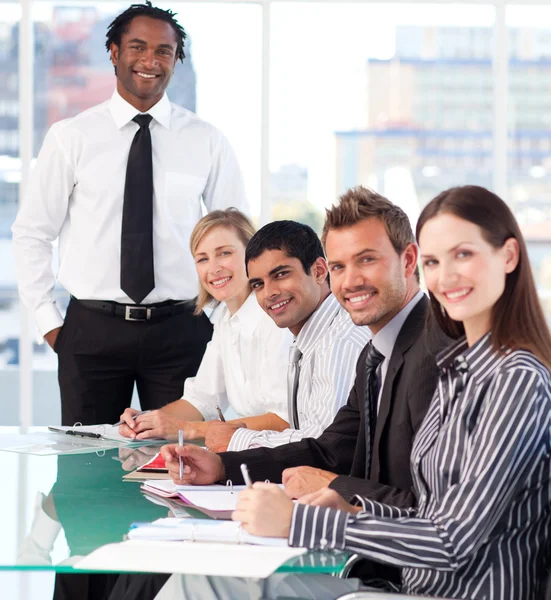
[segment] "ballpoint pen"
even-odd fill
[[[253,484],[248,471],[247,465],[244,463],[240,465],[240,468],[247,488],[252,488]]]
[[[135,420],[138,416],[149,413],[152,411],[150,410],[146,410],[138,413],[133,416],[132,419]],[[119,426],[126,422],[123,420],[119,420],[118,422],[113,424],[113,426]]]
[[[68,435],[83,437],[87,437],[96,439],[100,439],[102,434],[96,433],[83,431],[67,430],[66,433]]]
[[[226,420],[219,406],[220,405],[216,405],[216,410],[218,414],[220,422],[226,422]]]
[[[184,434],[182,430],[178,430],[178,445],[179,447],[183,447],[184,443]],[[179,456],[179,479],[182,480],[183,476],[183,467],[184,469],[183,461],[181,456]]]

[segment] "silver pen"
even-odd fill
[[[253,484],[250,476],[248,470],[247,465],[244,463],[240,465],[240,468],[247,488],[252,488]]]
[[[184,444],[184,434],[183,430],[178,430],[178,446],[183,448]],[[182,480],[183,476],[183,472],[184,466],[183,461],[181,456],[179,456],[179,479]]]

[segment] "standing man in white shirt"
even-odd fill
[[[189,111],[171,103],[165,93],[178,59],[183,60],[185,33],[170,10],[158,9],[149,3],[132,6],[117,17],[108,28],[106,45],[116,74],[117,88],[110,100],[50,127],[30,180],[28,192],[12,229],[20,292],[23,302],[33,311],[41,337],[58,353],[63,425],[115,422],[128,405],[136,382],[142,409],[157,408],[181,396],[185,379],[195,374],[213,329],[205,316],[193,317],[193,300],[196,290],[196,275],[189,247],[190,232],[201,216],[201,199],[208,211],[233,206],[247,212],[242,176],[233,150],[219,131]],[[53,298],[52,243],[59,238],[59,281],[72,296],[64,322]]]

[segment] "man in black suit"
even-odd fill
[[[332,424],[316,439],[311,438],[272,449],[261,448],[239,452],[228,452],[217,455],[196,447],[164,446],[163,451],[170,470],[178,482],[176,455],[181,454],[186,465],[183,482],[201,484],[229,478],[234,482],[242,480],[240,466],[245,461],[253,480],[284,481],[289,496],[298,497],[328,486],[336,490],[347,500],[355,494],[362,494],[379,501],[399,506],[411,506],[414,502],[409,464],[409,458],[413,437],[423,419],[436,385],[437,370],[434,355],[449,342],[442,334],[430,341],[423,333],[429,301],[420,290],[417,265],[418,251],[408,219],[402,210],[381,196],[363,187],[357,187],[341,197],[339,204],[328,210],[322,238],[328,257],[332,291],[357,325],[369,325],[374,337],[359,357],[355,383],[346,404],[337,414]],[[383,355],[376,370],[377,386],[368,390],[366,360],[371,344]]]

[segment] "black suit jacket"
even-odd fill
[[[284,469],[304,465],[315,467],[339,474],[330,486],[348,500],[356,493],[395,506],[409,507],[415,504],[409,462],[413,439],[425,415],[437,383],[436,353],[451,342],[443,333],[428,336],[424,334],[427,311],[431,309],[425,296],[417,304],[406,319],[397,337],[384,382],[374,438],[372,463],[369,480],[365,478],[366,467],[364,407],[365,391],[365,348],[359,356],[355,381],[346,405],[339,410],[333,422],[317,439],[311,438],[273,448],[262,448],[221,454],[227,477],[235,483],[242,482],[240,464],[246,463],[253,480],[269,480],[279,482]]]

